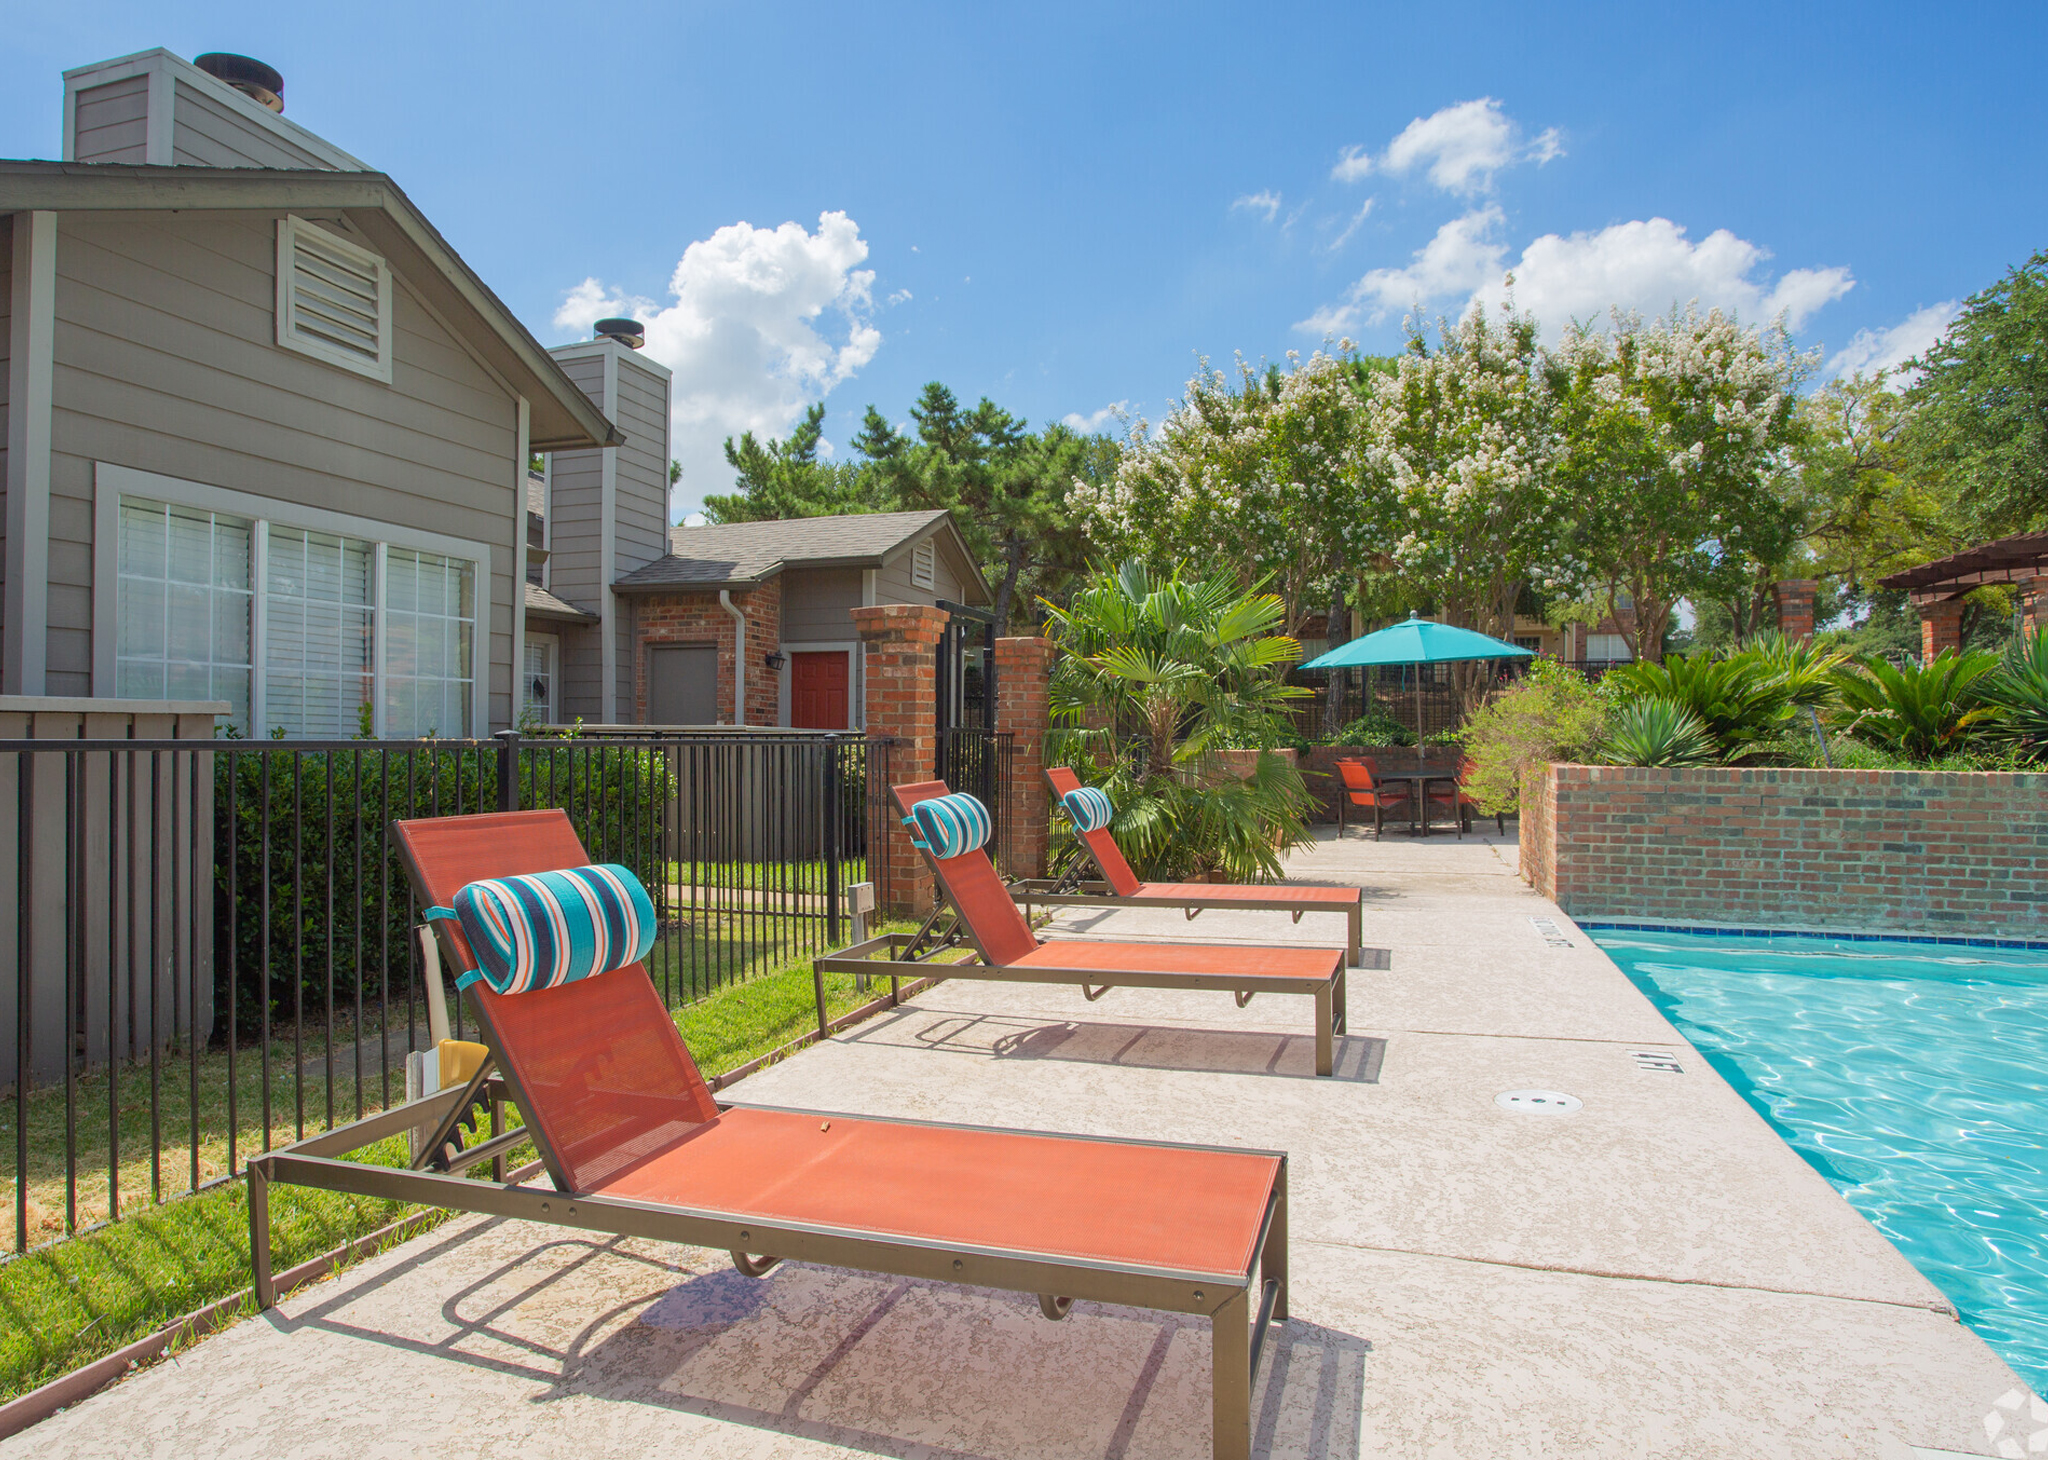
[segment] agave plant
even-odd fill
[[[1978,682],[1983,700],[2000,711],[1996,721],[1986,727],[1989,734],[2035,760],[2048,755],[2048,634],[2035,633],[2015,639],[2008,647],[1997,669]]]
[[[1712,765],[1719,760],[1718,749],[1712,734],[1687,707],[1664,698],[1648,697],[1628,701],[1611,715],[1600,757],[1608,764],[1659,767]]]
[[[1661,663],[1635,662],[1610,671],[1605,678],[1631,699],[1660,699],[1685,708],[1709,734],[1723,759],[1734,760],[1753,744],[1777,734],[1793,711],[1793,692],[1785,677],[1755,656],[1738,655],[1727,659],[1672,655]]]
[[[1308,691],[1285,684],[1281,669],[1301,655],[1298,641],[1277,631],[1285,612],[1277,595],[1244,589],[1232,578],[1161,577],[1134,561],[1111,573],[1099,573],[1063,608],[1047,603],[1049,633],[1063,649],[1048,696],[1056,732],[1051,750],[1108,791],[1118,809],[1112,828],[1142,876],[1169,881],[1220,869],[1238,881],[1279,876],[1281,850],[1307,841],[1308,792],[1298,769],[1279,755],[1261,753],[1248,777],[1222,769],[1211,752],[1222,745],[1276,745],[1290,733],[1281,711]]]
[[[1836,683],[1845,706],[1853,716],[1848,727],[1856,736],[1923,762],[1957,749],[1963,740],[1998,717],[1998,708],[1987,701],[1985,681],[1999,666],[1998,656],[1983,651],[1960,655],[1950,650],[1923,665],[1900,668],[1877,656],[1859,658],[1854,669],[1837,672]]]

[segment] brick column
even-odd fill
[[[1011,852],[1015,866],[1004,870],[1011,876],[1040,877],[1046,875],[1049,805],[1044,777],[1046,736],[1049,724],[1048,687],[1055,652],[1051,641],[1042,637],[1006,637],[995,641],[998,693],[996,717],[998,731],[1012,734],[1013,778],[1008,792],[1012,819]]]
[[[892,785],[928,781],[936,775],[936,652],[948,615],[935,607],[897,604],[852,609],[854,625],[864,643],[866,728],[869,735],[891,737],[888,765]],[[887,912],[921,918],[931,911],[937,894],[932,878],[891,806],[887,814]]]
[[[1795,579],[1778,581],[1774,586],[1779,630],[1789,642],[1798,643],[1810,641],[1814,631],[1816,580]]]
[[[1922,650],[1923,663],[1930,662],[1942,652],[1951,650],[1959,653],[1961,648],[1961,622],[1964,606],[1960,600],[1944,600],[1922,604],[1919,609],[1923,627]]]

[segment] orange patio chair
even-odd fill
[[[1305,994],[1315,1001],[1315,1073],[1325,1077],[1333,1072],[1335,1035],[1344,1029],[1347,963],[1343,949],[1294,946],[1222,945],[1076,940],[1041,942],[979,842],[954,855],[936,855],[926,838],[912,837],[937,880],[942,897],[941,909],[915,934],[886,934],[813,961],[821,971],[1077,985],[1091,1003],[1116,986],[1231,991],[1241,1009],[1258,993]],[[942,781],[893,786],[892,795],[906,822],[913,822],[913,809],[926,801],[970,802],[984,819],[988,813],[971,797],[953,797]],[[959,963],[930,960],[962,945],[971,947],[974,958]]]
[[[1191,921],[1205,909],[1289,912],[1297,924],[1309,912],[1341,912],[1347,917],[1347,965],[1361,965],[1363,889],[1350,887],[1145,882],[1138,879],[1106,824],[1085,829],[1069,815],[1078,842],[1101,877],[1089,882],[1072,873],[1066,878],[1019,880],[1010,886],[1028,912],[1035,906],[1103,906],[1180,908]],[[1057,802],[1065,808],[1069,794],[1083,790],[1079,778],[1070,767],[1049,767],[1044,774]]]
[[[1269,1325],[1287,1316],[1285,1153],[1027,1132],[715,1102],[643,966],[637,963],[570,982],[502,996],[480,981],[465,989],[489,1054],[464,1084],[250,1159],[248,1181],[255,1293],[260,1308],[274,1304],[267,1192],[278,1182],[728,1251],[742,1274],[764,1278],[783,1258],[1037,1295],[1044,1316],[1063,1319],[1075,1298],[1212,1316],[1212,1455],[1241,1460],[1251,1452],[1251,1392]],[[395,822],[397,840],[422,902],[441,910],[471,881],[582,866],[589,860],[566,815],[558,809]],[[409,1170],[349,1161],[342,1157],[424,1122],[437,1128]],[[500,1181],[472,1180],[464,1173],[531,1138],[550,1185],[531,1184],[533,1167]],[[497,1113],[513,1100],[527,1124],[470,1144],[467,1133],[479,1103]],[[473,963],[459,924],[431,922],[441,955],[466,971]],[[431,998],[441,997],[438,960],[427,959]]]
[[[1389,809],[1414,812],[1415,804],[1407,784],[1381,786],[1370,763],[1348,758],[1337,761],[1337,768],[1343,783],[1344,796],[1339,805],[1340,813],[1339,836],[1343,836],[1345,829],[1344,813],[1348,808],[1371,809],[1376,840],[1382,839],[1384,814]]]
[[[1467,789],[1472,769],[1470,757],[1461,757],[1455,784],[1436,782],[1430,784],[1429,799],[1432,804],[1446,806],[1452,811],[1459,836],[1471,828],[1471,813],[1476,810],[1485,815]],[[1497,811],[1495,815],[1497,832],[1504,834],[1504,814]]]

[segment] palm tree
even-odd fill
[[[1136,561],[1094,576],[1063,609],[1046,602],[1049,632],[1063,652],[1050,685],[1050,710],[1059,732],[1054,751],[1073,760],[1083,777],[1104,786],[1119,809],[1113,830],[1144,876],[1189,876],[1220,869],[1239,881],[1280,875],[1280,850],[1304,842],[1308,796],[1298,768],[1263,749],[1289,734],[1283,708],[1308,692],[1284,683],[1281,667],[1300,658],[1299,642],[1276,630],[1286,612],[1278,595],[1242,588],[1230,577],[1158,576]],[[1250,777],[1239,777],[1217,765],[1212,752],[1233,747],[1261,749]]]

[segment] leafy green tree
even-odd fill
[[[736,492],[705,496],[705,513],[715,524],[887,510],[877,497],[876,484],[857,465],[820,460],[825,406],[819,402],[811,406],[788,438],[759,440],[751,431],[724,443],[725,457],[737,475]]]
[[[1563,441],[1558,473],[1576,505],[1579,538],[1590,580],[1604,585],[1611,613],[1625,592],[1633,602],[1633,655],[1640,662],[1661,658],[1664,627],[1676,602],[1692,594],[1733,601],[1740,622],[1796,542],[1800,519],[1771,484],[1797,434],[1795,386],[1808,361],[1793,354],[1785,330],[1745,327],[1716,309],[1703,315],[1692,305],[1655,321],[1617,310],[1607,331],[1575,324],[1549,364]]]
[[[1062,650],[1048,694],[1056,735],[1051,751],[1108,789],[1118,809],[1114,829],[1144,876],[1188,877],[1219,868],[1238,880],[1277,877],[1281,851],[1306,841],[1307,790],[1298,769],[1283,757],[1261,750],[1248,778],[1223,767],[1212,752],[1229,745],[1269,745],[1284,732],[1283,709],[1306,692],[1285,683],[1280,670],[1299,656],[1299,642],[1277,631],[1285,612],[1277,594],[1244,591],[1228,573],[1204,578],[1154,573],[1135,560],[1084,583],[1064,608],[1048,604],[1050,633]]]
[[[1941,474],[1957,515],[1976,536],[1991,536],[2048,526],[2048,250],[2043,250],[1970,299],[1940,340],[1914,363],[1922,373],[1907,394],[1916,411],[1912,429],[1914,448],[1928,468]]]

